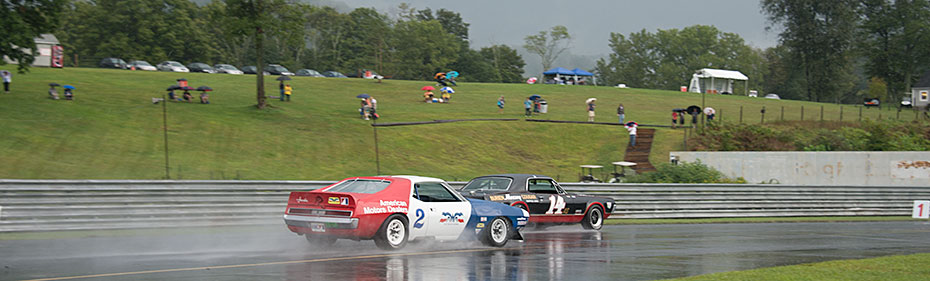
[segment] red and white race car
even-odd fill
[[[398,249],[404,247],[408,240],[430,237],[439,240],[477,239],[487,245],[501,247],[511,239],[523,240],[519,230],[526,225],[529,215],[525,210],[489,201],[465,198],[456,192],[443,180],[434,178],[411,176],[350,177],[327,187],[312,191],[291,193],[283,219],[290,230],[305,237],[312,243],[327,245],[339,239],[368,240],[372,238],[381,249]]]

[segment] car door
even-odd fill
[[[566,193],[554,180],[542,178],[532,178],[527,180],[527,191],[536,195],[538,202],[534,203],[526,203],[529,205],[531,214],[556,215],[574,215],[584,211],[585,205],[582,199],[577,198],[577,196]]]
[[[411,206],[414,206],[411,227],[411,234],[421,234],[425,236],[431,236],[444,240],[457,238],[461,234],[469,220],[471,212],[471,204],[454,192],[442,182],[420,182],[414,184],[414,191]]]

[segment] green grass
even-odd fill
[[[920,220],[902,216],[863,216],[859,217],[759,217],[737,218],[707,218],[685,219],[606,219],[604,224],[611,225],[638,224],[693,224],[716,223],[780,223],[803,222],[852,222],[875,221],[920,221]]]
[[[424,104],[420,88],[432,82],[387,80],[380,84],[370,80],[295,77],[293,102],[272,101],[270,110],[255,109],[255,75],[184,74],[80,68],[57,69],[35,68],[30,73],[13,75],[12,93],[0,95],[0,178],[45,179],[157,179],[165,177],[161,105],[151,105],[151,97],[160,97],[176,78],[187,78],[192,86],[208,85],[217,90],[211,94],[212,105],[168,103],[168,119],[171,177],[175,179],[232,179],[333,180],[351,176],[376,174],[373,128],[358,116],[356,94],[369,93],[379,100],[380,123],[468,118],[522,118],[522,98],[538,93],[549,101],[549,114],[538,116],[544,119],[585,121],[585,98],[598,97],[598,122],[616,121],[615,108],[621,101],[626,107],[626,119],[644,124],[668,124],[670,109],[700,103],[700,95],[668,91],[549,85],[462,83],[450,104]],[[610,162],[622,160],[628,137],[623,127],[521,122],[467,122],[378,129],[381,174],[418,174],[458,181],[489,173],[526,172],[546,174],[567,181],[576,181],[580,164],[602,164],[609,170]],[[786,119],[798,119],[800,106],[819,109],[820,103],[715,95],[707,97],[707,105],[717,108],[725,121],[735,121],[740,106],[744,107],[744,121],[759,122],[758,108],[786,106]],[[669,151],[682,149],[683,130],[659,129],[651,158],[655,162],[667,161]],[[46,86],[50,82],[77,86],[75,101],[48,100]],[[498,115],[495,103],[500,94],[507,97],[506,113]],[[271,77],[264,83],[270,95],[277,95],[277,82]],[[824,104],[828,113],[840,110],[838,105]],[[866,117],[877,118],[878,110],[865,110]],[[853,107],[845,106],[847,121]]]
[[[930,279],[930,253],[895,256],[855,260],[844,260],[767,268],[743,271],[716,273],[670,280],[685,280],[689,281],[702,280],[926,280]]]

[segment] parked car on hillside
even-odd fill
[[[322,73],[323,76],[331,78],[349,78],[343,74],[339,72],[333,71],[327,71]]]
[[[245,74],[257,74],[257,67],[253,66],[245,66],[241,68],[241,71]],[[270,73],[266,71],[263,71],[263,75],[270,75]]]
[[[240,70],[234,66],[227,64],[217,64],[213,66],[216,72],[216,73],[237,74],[243,74],[243,71]]]
[[[353,73],[348,74],[345,76],[352,78],[378,79],[384,79],[385,77],[372,70],[366,69],[360,69]]]
[[[102,59],[99,65],[102,68],[111,68],[124,69],[128,69],[128,64],[123,60],[118,58],[114,58],[110,57],[112,58],[106,58]]]
[[[294,74],[295,73],[289,71],[288,69],[283,66],[276,64],[270,64],[266,66],[264,70],[269,73],[275,75],[280,75],[293,76]]]
[[[765,97],[763,98],[770,99],[780,99],[780,97],[776,94],[770,94],[772,93],[765,95]]]
[[[157,65],[157,69],[160,71],[179,72],[189,72],[190,70],[186,67],[180,63],[176,61],[165,61]]]
[[[309,69],[301,69],[296,72],[296,76],[300,76],[319,77],[324,77],[322,74],[315,70]]]
[[[146,61],[136,60],[128,63],[130,69],[135,68],[133,69],[140,70],[151,71],[155,71],[158,69],[157,68]]]
[[[583,228],[598,230],[603,226],[604,219],[609,217],[615,206],[615,202],[612,198],[589,196],[566,192],[552,177],[528,174],[500,174],[474,178],[458,191],[465,197],[493,201],[520,208],[530,212],[530,222],[541,224],[551,224],[580,223]]]
[[[188,68],[191,72],[204,73],[215,73],[216,71],[209,65],[204,63],[194,62],[196,63],[191,63],[187,66]]]
[[[880,100],[877,98],[864,98],[864,100],[863,105],[867,107],[876,107],[880,106]]]

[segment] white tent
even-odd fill
[[[748,77],[738,71],[703,68],[697,71],[692,76],[689,88],[689,92],[701,93],[702,91],[710,93],[720,93],[724,92],[733,93],[733,85],[734,81],[744,81],[744,89],[748,95]]]

